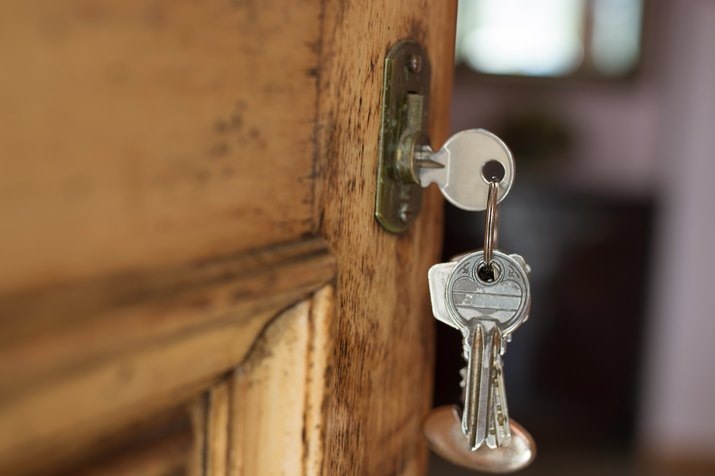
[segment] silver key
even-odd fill
[[[514,181],[514,159],[507,146],[495,135],[483,129],[472,129],[459,132],[450,137],[438,151],[434,152],[429,149],[421,154],[425,157],[418,157],[418,163],[430,163],[429,167],[419,167],[418,179],[422,187],[426,187],[431,183],[436,183],[447,200],[461,209],[473,211],[485,210],[487,206],[487,193],[489,184],[482,174],[482,167],[489,162],[495,161],[501,164],[505,172],[504,176],[499,183],[497,202],[501,202],[508,193]]]
[[[462,331],[465,345],[464,354],[467,361],[464,406],[462,414],[462,431],[467,436],[470,449],[475,450],[486,442],[488,446],[495,447],[505,443],[509,438],[508,415],[501,371],[501,357],[504,347],[503,343],[528,317],[530,294],[527,272],[528,268],[522,258],[517,255],[507,255],[495,250],[492,263],[495,274],[492,282],[483,281],[478,274],[480,268],[484,265],[483,252],[479,251],[466,255],[457,262],[440,264],[430,268],[429,277],[433,309],[436,318]]]
[[[475,252],[461,254],[452,258],[450,262],[433,265],[429,270],[428,277],[433,315],[438,320],[458,330],[462,330],[464,326],[450,316],[451,315],[447,307],[447,286],[450,275],[457,266],[458,262],[473,254],[482,253],[480,250]],[[519,254],[510,254],[507,259],[517,263],[527,276],[526,281],[528,285],[528,276],[531,272],[531,268]],[[511,331],[504,337],[509,342]],[[522,322],[528,321],[528,308],[527,313]],[[507,256],[497,250],[495,253],[503,256]]]
[[[488,447],[493,448],[504,445],[511,437],[507,404],[503,374],[502,355],[503,345],[500,338],[494,340],[492,351],[492,363],[490,385],[491,401],[489,405],[489,431],[487,435],[486,443]]]

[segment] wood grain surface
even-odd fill
[[[205,435],[202,439],[206,445],[203,450],[204,459],[203,466],[203,473],[207,476],[227,476],[229,472],[229,453],[231,444],[229,426],[229,420],[232,416],[232,410],[233,383],[231,375],[209,389],[205,399],[205,411],[206,415],[205,430]],[[260,427],[251,427],[255,430]]]
[[[199,450],[189,474],[204,474],[208,476],[267,476],[285,474],[305,476],[323,474],[325,412],[329,389],[326,373],[329,356],[333,292],[332,286],[325,286],[309,298],[298,303],[282,312],[256,341],[251,352],[240,366],[228,373],[195,402],[194,413],[195,442]]]
[[[452,77],[456,2],[411,0],[394,2],[327,1],[325,6],[320,59],[319,118],[318,146],[319,150],[320,200],[316,202],[319,231],[332,245],[338,265],[332,376],[334,384],[329,404],[327,426],[326,475],[372,475],[423,474],[427,453],[420,426],[431,402],[433,343],[426,278],[428,267],[438,261],[442,236],[441,199],[435,190],[427,191],[421,213],[414,227],[403,236],[390,235],[375,222],[374,209],[383,64],[386,51],[401,38],[415,38],[426,46],[432,65],[430,131],[433,146],[439,148],[447,133]]]
[[[16,474],[71,460],[97,439],[190,398],[243,360],[261,331],[286,307],[304,298],[334,277],[334,262],[321,238],[273,248],[250,255],[234,257],[177,270],[163,270],[156,276],[144,275],[144,279],[121,277],[111,280],[111,286],[91,282],[78,284],[73,292],[51,291],[49,297],[34,293],[35,302],[8,299],[7,308],[21,309],[35,324],[29,329],[22,327],[25,339],[5,343],[0,349],[3,377],[0,381],[0,474]],[[51,312],[53,299],[60,299],[62,303],[60,317],[77,318],[69,325],[57,325]],[[117,300],[117,292],[132,290],[136,285],[139,289],[125,294],[133,299]],[[10,330],[17,314],[5,315]],[[32,458],[38,451],[44,455],[42,459]],[[92,301],[88,309],[82,295]]]
[[[233,395],[231,410],[229,467],[228,476],[267,476],[283,474],[302,476],[329,474],[325,469],[325,424],[330,418],[325,404],[332,398],[327,372],[330,345],[330,321],[332,317],[333,289],[328,286],[317,292],[313,298],[300,303],[288,310],[258,340],[252,353],[232,377]]]
[[[0,296],[0,402],[46,379],[90,361],[97,362],[127,350],[177,334],[191,332],[230,319],[247,323],[259,314],[270,316],[296,301],[304,298],[319,286],[332,279],[335,273],[335,263],[323,239],[314,238],[307,240],[156,269],[146,269],[142,272],[111,275],[101,279],[83,280],[45,289]]]
[[[191,464],[190,460],[193,443],[193,434],[189,427],[182,431],[176,431],[159,439],[128,450],[126,454],[119,455],[72,473],[73,476],[168,476],[186,474]]]
[[[432,64],[430,132],[434,148],[445,139],[452,77],[456,1],[427,0],[380,1],[374,0],[105,0],[7,0],[0,8],[0,339],[0,474],[44,474],[83,467],[115,436],[172,408],[192,402],[193,427],[85,471],[165,475],[186,469],[192,476],[278,474],[371,475],[424,474],[427,453],[420,426],[430,403],[433,344],[425,273],[439,257],[442,230],[440,193],[428,189],[417,224],[403,236],[388,234],[373,219],[384,56],[399,39],[414,38],[426,47]],[[289,470],[276,453],[279,442],[290,449],[285,457],[298,465]],[[187,456],[179,465],[167,460],[182,452]]]
[[[315,83],[320,1],[278,1],[178,0],[174,1],[6,0],[0,8],[0,186],[0,263],[0,291],[33,288],[71,280],[182,262],[294,240],[311,230],[316,90]]]

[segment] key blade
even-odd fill
[[[502,367],[501,362],[496,365],[496,382],[494,385],[494,390],[495,394],[494,399],[493,413],[496,443],[496,446],[502,446],[507,445],[511,437],[510,424],[505,391]]]
[[[494,338],[492,350],[492,371],[491,386],[492,402],[490,406],[490,431],[493,431],[493,437],[487,443],[493,448],[507,445],[511,437],[510,424],[505,390],[501,352],[503,341],[501,333],[497,333]]]
[[[497,440],[496,435],[497,431],[495,414],[494,410],[495,406],[496,374],[498,370],[494,365],[499,363],[496,358],[499,354],[501,347],[501,332],[497,326],[490,330],[489,363],[489,385],[486,404],[488,432],[486,436],[485,441],[488,447],[494,449],[497,445]]]
[[[502,446],[507,443],[510,436],[508,413],[506,405],[506,396],[504,390],[504,385],[501,358],[501,353],[503,341],[501,331],[496,327],[492,333],[490,380],[489,397],[487,405],[488,411],[488,423],[489,433],[486,439],[486,445],[493,449]]]
[[[490,377],[492,338],[494,325],[488,321],[483,321],[475,324],[474,328],[469,331],[468,335],[472,340],[469,349],[465,395],[465,407],[462,422],[462,430],[468,441],[468,446],[471,451],[475,451],[483,445],[488,435],[488,416],[489,412],[488,401],[490,390]]]
[[[482,445],[483,437],[478,430],[479,424],[479,405],[481,393],[482,367],[484,352],[484,342],[483,329],[481,325],[477,325],[474,331],[469,353],[468,360],[467,375],[465,393],[465,406],[462,421],[462,431],[467,436],[469,448],[473,451]]]
[[[421,187],[427,187],[432,183],[436,183],[441,188],[446,185],[448,178],[448,165],[449,155],[448,151],[442,149],[430,155],[429,161],[436,165],[432,167],[422,167],[418,169],[418,176]]]

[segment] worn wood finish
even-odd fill
[[[242,324],[227,323],[189,336],[134,352],[129,355],[92,366],[87,370],[56,382],[49,380],[33,392],[4,403],[2,410],[2,435],[0,451],[0,474],[17,474],[16,468],[24,468],[29,460],[34,465],[66,462],[94,440],[119,429],[128,422],[136,421],[190,398],[209,385],[219,375],[241,361],[255,331]],[[43,460],[32,460],[32,454],[43,453]],[[269,316],[257,315],[256,319],[266,322]],[[249,337],[242,335],[247,329]]]
[[[61,281],[180,262],[297,239],[314,228],[312,222],[314,132],[320,1],[179,1],[8,0],[0,8],[0,145],[0,233],[1,291],[41,286]]]
[[[191,464],[190,457],[193,444],[193,433],[189,427],[184,431],[176,432],[166,436],[154,442],[135,448],[125,454],[120,455],[85,469],[80,469],[72,473],[75,476],[174,476],[186,474]]]
[[[383,60],[388,48],[403,37],[419,39],[433,62],[430,129],[435,148],[445,137],[451,80],[455,2],[431,0],[391,2],[344,0],[176,1],[10,0],[1,6],[0,25],[0,264],[0,474],[63,472],[63,468],[157,474],[186,469],[190,475],[322,474],[341,475],[423,474],[427,454],[419,426],[430,402],[432,343],[425,276],[428,266],[437,260],[441,231],[441,201],[436,190],[428,191],[417,224],[402,237],[386,233],[373,218]],[[103,444],[156,414],[192,401],[192,447],[186,447],[188,433],[173,435],[100,466],[82,465],[103,451]],[[185,461],[169,461],[182,451]]]
[[[330,321],[332,313],[332,287],[327,287],[317,293],[313,299],[299,304],[286,312],[257,343],[253,353],[234,375],[234,390],[232,402],[230,476],[267,476],[281,474],[304,476],[332,473],[323,470],[324,460],[330,456],[324,454],[325,423],[330,417],[324,404],[332,398],[332,387],[327,375],[330,339]]]
[[[205,459],[203,466],[206,476],[227,476],[229,472],[229,452],[230,448],[229,421],[231,414],[231,403],[233,383],[230,376],[209,389],[205,403],[206,424],[205,429],[205,435],[202,439],[205,445],[203,453]]]
[[[329,383],[326,373],[330,355],[330,320],[332,315],[333,287],[326,286],[310,298],[298,303],[282,312],[256,341],[251,353],[240,366],[210,388],[200,400],[201,411],[194,420],[199,433],[195,438],[202,446],[198,472],[211,476],[312,475],[323,474],[325,411],[325,402],[329,395]]]
[[[46,455],[39,459],[36,454],[33,462],[3,474],[21,475],[26,473],[48,476],[83,476],[133,474],[167,475],[187,474],[199,476],[189,471],[194,465],[195,434],[190,411],[193,405],[182,404],[167,411],[162,411],[93,442],[82,450],[81,456],[66,464],[56,464],[52,461],[44,462]]]
[[[105,296],[89,283],[92,297],[108,299],[105,303],[93,303],[90,313],[70,326],[49,325],[45,321],[51,314],[26,312],[38,321],[36,327],[47,332],[27,333],[33,341],[3,346],[1,353],[8,378],[0,384],[0,470],[23,467],[25,461],[39,450],[46,457],[33,463],[41,464],[69,459],[94,439],[191,396],[221,374],[241,362],[258,334],[279,311],[332,279],[334,264],[321,239],[310,241],[264,251],[253,256],[209,264],[195,269],[195,276],[187,269],[175,275],[179,285],[163,272],[155,279],[146,278],[147,282],[162,285],[154,288],[141,281],[138,294],[127,310],[116,307],[115,286],[108,286]],[[82,310],[85,302],[63,301],[66,311],[71,311],[69,304],[73,302]],[[34,303],[19,304],[9,299],[16,307],[35,310]],[[10,372],[11,363],[19,363],[24,373]],[[12,379],[17,374],[30,378],[23,385]],[[81,295],[86,293],[60,293],[60,297]],[[44,360],[51,360],[51,367],[40,365]],[[172,324],[161,324],[167,318]]]
[[[202,476],[206,475],[217,476],[228,474],[229,452],[229,430],[232,426],[228,420],[232,404],[234,371],[225,374],[222,379],[194,398],[190,402],[132,425],[94,443],[85,449],[85,457],[70,465],[35,465],[29,468],[20,468],[18,474],[33,474],[35,469],[42,468],[41,474],[49,476],[161,476]],[[286,315],[291,315],[290,309],[277,317],[277,321],[283,322]]]
[[[441,201],[434,189],[426,194],[423,210],[414,227],[403,236],[393,236],[379,227],[373,218],[383,60],[387,49],[402,37],[416,38],[426,47],[432,64],[430,134],[434,147],[440,146],[446,135],[452,75],[456,2],[411,0],[395,2],[326,1],[321,54],[319,104],[319,174],[325,177],[317,214],[320,218],[320,230],[335,250],[339,272],[336,307],[334,354],[334,385],[328,409],[325,474],[346,475],[421,474],[428,454],[421,433],[421,421],[430,406],[433,346],[426,280],[428,267],[438,260],[441,237]]]
[[[282,308],[305,297],[334,276],[335,263],[324,241],[316,238],[244,253],[222,256],[189,264],[106,277],[100,280],[87,280],[42,290],[0,296],[0,401],[59,372],[64,372],[83,363],[109,357],[128,348],[230,319],[248,323],[258,314],[270,316]],[[245,335],[249,344],[252,338],[247,329]]]

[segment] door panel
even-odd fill
[[[4,338],[0,349],[2,410],[0,414],[0,473],[7,468],[29,468],[25,462],[39,451],[44,458],[30,461],[38,465],[70,460],[86,446],[128,425],[187,400],[242,361],[263,329],[283,309],[318,289],[334,276],[334,261],[321,238],[246,254],[165,270],[156,275],[129,276],[109,279],[108,283],[94,282],[7,298],[0,305],[0,333]]]
[[[101,476],[127,476],[140,475],[144,476],[193,475],[204,474],[199,472],[202,455],[196,451],[202,449],[197,445],[191,420],[193,404],[184,405],[164,414],[139,423],[111,436],[98,441],[96,446],[86,448],[84,456],[67,465],[50,466],[44,465],[39,473],[45,475]]]
[[[0,176],[0,232],[6,245],[0,248],[0,290],[14,290],[118,272],[189,261],[294,240],[312,230],[313,142],[317,97],[315,73],[318,59],[320,1],[177,1],[11,0],[3,2],[0,24],[3,39],[0,43],[0,114],[3,172]]]
[[[439,260],[442,233],[441,198],[434,189],[427,192],[416,225],[401,237],[388,233],[374,221],[374,208],[383,67],[386,52],[399,38],[415,38],[426,46],[432,65],[430,117],[430,136],[436,148],[445,139],[453,69],[455,6],[453,2],[412,0],[396,2],[326,2],[320,69],[319,161],[318,173],[326,179],[320,182],[319,229],[334,249],[338,267],[334,345],[334,383],[329,404],[326,446],[327,474],[419,474],[428,454],[421,435],[421,422],[431,403],[433,354],[432,323],[426,279],[428,267]]]
[[[232,376],[233,394],[230,412],[229,469],[226,474],[232,476],[287,474],[298,475],[323,474],[325,428],[327,401],[331,398],[327,372],[330,345],[330,320],[332,316],[333,288],[326,286],[309,299],[290,308],[257,340],[251,355]]]
[[[423,474],[427,453],[419,426],[431,399],[432,335],[425,278],[428,266],[437,260],[441,237],[441,199],[433,190],[427,193],[416,226],[400,237],[386,232],[373,219],[383,66],[386,50],[401,38],[416,38],[426,47],[432,63],[430,133],[435,147],[445,138],[453,61],[455,2],[409,0],[398,2],[317,0],[95,1],[10,0],[0,14],[0,168],[0,472],[4,474],[158,474],[223,475],[320,474]]]

